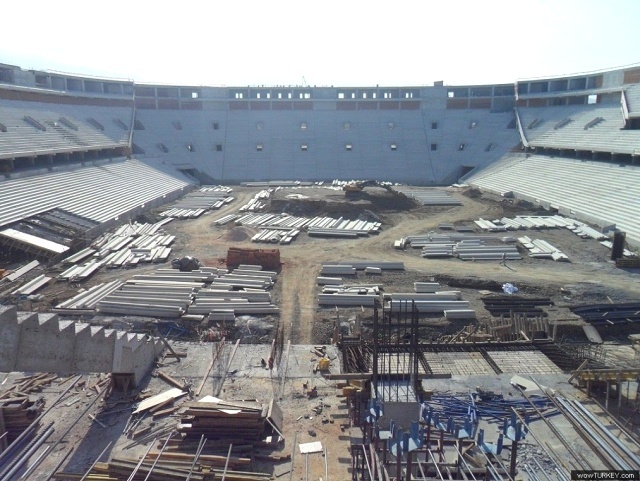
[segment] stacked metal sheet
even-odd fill
[[[529,250],[531,257],[538,258],[550,258],[556,261],[567,262],[569,261],[568,256],[555,247],[543,240],[532,240],[527,236],[523,236],[517,239],[523,246]]]

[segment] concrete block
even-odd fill
[[[76,332],[76,344],[74,364],[74,370],[80,372],[111,372],[115,335],[107,336],[104,328],[100,327],[90,326],[85,323],[83,328]]]
[[[18,354],[15,365],[15,369],[21,371],[52,372],[71,372],[73,367],[73,360],[76,338],[73,323],[64,323],[60,325],[56,314],[33,314],[23,319]]]

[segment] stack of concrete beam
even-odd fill
[[[475,310],[471,309],[447,309],[442,312],[444,312],[444,317],[448,319],[452,319],[456,320],[463,319],[476,319],[476,314]]]
[[[346,266],[355,268],[357,270],[363,270],[369,267],[375,267],[379,268],[383,270],[404,270],[404,262],[389,262],[375,261],[352,261],[330,262],[322,262],[323,269],[328,266]]]
[[[213,280],[209,288],[199,289],[194,300],[189,306],[187,311],[189,315],[208,315],[210,320],[217,321],[230,321],[232,316],[248,314],[254,315],[271,314],[278,314],[279,308],[271,302],[271,294],[266,291],[274,285],[277,272],[261,270],[261,266],[253,265],[242,265],[230,273],[222,273]]]
[[[261,229],[257,234],[252,237],[251,241],[254,242],[271,243],[285,245],[290,244],[299,234],[301,230],[295,229],[290,229]]]
[[[452,301],[461,300],[461,291],[437,291],[439,292],[427,293],[390,293],[383,296],[384,300],[403,300],[410,301],[414,300],[435,301]]]
[[[497,224],[487,220],[481,218],[473,222],[477,225],[482,229],[491,232],[499,232],[506,231],[507,227],[501,224]]]
[[[222,285],[242,289],[259,289],[266,290],[271,288],[274,283],[274,278],[277,274],[271,271],[258,271],[258,272],[236,269],[230,273],[222,275],[212,280],[214,286]]]
[[[47,277],[43,274],[38,276],[31,280],[12,292],[12,295],[31,295],[41,288],[47,285],[52,279],[51,277]]]
[[[351,265],[332,265],[328,264],[322,266],[321,273],[320,271],[321,276],[330,276],[341,275],[339,276],[348,275],[356,275],[357,271],[355,267]]]
[[[57,277],[58,280],[66,280],[70,282],[80,282],[85,280],[89,278],[95,272],[102,267],[103,263],[94,259],[82,265],[77,265],[73,266],[59,274]]]
[[[225,225],[233,221],[234,221],[240,217],[240,215],[234,214],[230,214],[215,220],[213,224],[220,225]]]
[[[582,238],[591,238],[597,240],[602,240],[607,238],[607,236],[601,232],[596,230],[585,224],[577,222],[571,227],[567,228],[577,235]]]
[[[343,279],[340,277],[334,277],[318,276],[317,279],[317,285],[325,286],[326,285],[335,286],[344,284],[343,283]]]
[[[414,291],[417,293],[428,293],[435,292],[439,291],[441,287],[440,283],[434,282],[414,282]]]
[[[114,232],[104,234],[93,242],[91,246],[63,260],[65,264],[76,264],[58,275],[58,280],[67,280],[71,282],[77,282],[85,280],[103,266],[109,268],[132,267],[142,263],[155,262],[153,263],[166,262],[171,252],[170,246],[176,237],[160,232],[160,228],[172,219],[166,219],[154,224],[126,224],[114,230]],[[81,265],[75,263],[87,261]]]
[[[555,247],[543,240],[533,240],[527,236],[523,236],[517,239],[523,246],[529,250],[531,257],[538,258],[549,258],[555,261],[565,262],[569,262],[568,256]]]
[[[88,324],[59,320],[57,314],[33,313],[18,313],[14,306],[0,306],[0,372],[23,371],[69,373],[77,372],[133,374],[134,384],[138,383],[153,366],[164,346],[160,339],[149,339],[143,334],[135,334],[92,326]]]
[[[379,295],[381,286],[377,284],[343,284],[339,285],[327,285],[323,286],[322,291],[323,294],[333,294],[337,293],[352,294],[356,294],[361,295],[366,294]]]
[[[245,211],[254,212],[259,211],[265,208],[267,204],[263,202],[269,199],[271,195],[272,189],[267,189],[259,192],[247,203],[239,208],[239,212],[247,212]]]
[[[29,272],[39,266],[39,261],[35,260],[30,262],[27,264],[17,269],[10,274],[7,275],[0,279],[0,282],[13,282]]]
[[[205,212],[209,210],[215,210],[220,208],[224,205],[232,202],[234,198],[230,195],[231,189],[227,187],[219,186],[205,186],[194,192],[190,193],[175,203],[168,209],[159,214],[166,217],[183,218],[197,218]]]
[[[340,293],[336,293],[332,294],[319,294],[318,299],[318,305],[323,306],[350,307],[373,307],[378,303],[379,296],[374,294],[362,294]]]
[[[173,269],[161,269],[152,274],[144,275],[135,275],[117,290],[112,291],[98,302],[95,307],[97,312],[103,314],[124,314],[148,317],[178,318],[185,314],[197,291],[217,277],[217,272],[205,271],[201,270],[188,272],[183,272]]]
[[[425,206],[453,206],[462,205],[462,202],[456,198],[452,196],[447,192],[443,190],[433,188],[425,189],[417,189],[410,187],[395,187],[394,189],[402,193],[408,197],[412,197],[417,202]]]
[[[299,230],[305,228],[309,236],[346,237],[355,238],[359,236],[365,236],[379,231],[381,227],[381,223],[358,219],[352,220],[342,218],[322,217],[309,218],[292,216],[287,214],[248,214],[234,219],[237,224],[258,227],[288,230]],[[231,221],[226,219],[223,218],[224,221]]]
[[[457,245],[455,249],[457,257],[463,260],[518,260],[523,259],[515,246],[463,246]]]
[[[327,237],[334,237],[355,238],[359,236],[366,236],[373,233],[378,233],[381,228],[381,223],[360,219],[352,220],[340,218],[336,219],[329,217],[315,217],[309,221],[306,226],[308,235],[312,236]]]
[[[84,261],[88,258],[93,256],[97,251],[91,247],[87,247],[63,260],[62,263],[66,265],[73,264]]]
[[[486,230],[492,230],[492,227],[504,228],[504,230],[536,229],[559,228],[566,228],[583,238],[592,238],[598,240],[606,238],[603,233],[575,219],[568,218],[560,215],[546,216],[527,216],[523,215],[512,218],[505,217],[493,221],[493,222],[481,220],[475,222]]]
[[[57,305],[52,312],[70,314],[91,314],[99,301],[114,291],[121,288],[125,281],[116,280],[111,282],[99,284],[81,292],[72,298]]]

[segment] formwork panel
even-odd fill
[[[487,353],[499,368],[505,373],[543,374],[561,374],[562,372],[546,355],[538,351],[529,350],[531,351],[487,351]]]
[[[483,357],[481,353],[471,352],[443,352],[439,353],[431,352],[425,352],[424,356],[431,370],[435,374],[448,374],[461,376],[476,375],[493,374],[496,373]]]

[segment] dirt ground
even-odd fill
[[[459,289],[461,279],[467,279],[467,289],[462,288],[464,298],[477,308],[481,319],[489,314],[482,311],[479,291],[489,282],[496,286],[509,281],[519,287],[522,293],[549,296],[560,306],[611,300],[615,302],[637,299],[640,292],[640,273],[617,269],[608,259],[609,250],[593,239],[581,239],[567,229],[550,229],[542,231],[522,231],[517,234],[546,240],[567,254],[571,263],[562,263],[523,256],[523,260],[508,262],[505,267],[498,261],[463,262],[457,259],[425,259],[419,256],[419,249],[393,250],[393,241],[408,235],[438,231],[438,224],[472,225],[477,218],[493,219],[520,214],[535,214],[540,212],[512,205],[510,201],[468,197],[454,191],[463,202],[463,206],[441,207],[408,206],[408,202],[402,202],[402,209],[394,209],[394,198],[381,189],[372,188],[366,197],[352,201],[346,199],[342,191],[319,188],[280,189],[273,196],[268,210],[276,213],[287,212],[293,215],[331,215],[354,219],[368,210],[379,216],[383,224],[381,234],[355,240],[313,238],[302,234],[292,244],[279,246],[283,265],[273,294],[280,308],[280,318],[285,328],[285,338],[300,344],[328,342],[326,325],[328,319],[336,319],[325,309],[318,309],[316,300],[319,289],[314,282],[323,262],[358,260],[402,261],[405,265],[405,272],[385,272],[380,277],[357,275],[358,282],[380,282],[388,292],[411,292],[413,282],[434,278],[444,284]],[[234,225],[216,226],[214,220],[234,211],[255,193],[256,189],[237,187],[233,193],[237,199],[220,211],[211,212],[195,220],[175,221],[166,226],[167,232],[177,236],[172,256],[193,255],[209,265],[222,264],[228,246],[260,247],[249,241],[255,230]],[[567,309],[557,312],[558,318],[572,318]],[[299,200],[287,198],[291,192],[309,197]]]
[[[517,234],[548,241],[569,256],[570,264],[527,257],[503,265],[498,261],[465,262],[458,259],[423,259],[418,249],[394,250],[393,241],[405,236],[437,231],[440,223],[471,225],[480,217],[491,220],[506,216],[540,213],[527,205],[514,205],[508,200],[465,195],[456,191],[450,192],[464,203],[453,207],[420,207],[405,199],[400,200],[381,189],[372,188],[355,201],[346,200],[343,191],[317,188],[279,189],[272,197],[268,210],[277,213],[286,212],[293,215],[331,215],[354,219],[371,211],[382,220],[382,231],[377,235],[355,239],[325,239],[308,237],[304,232],[291,245],[280,245],[282,264],[272,295],[280,310],[279,316],[264,318],[265,328],[248,342],[268,341],[278,323],[284,331],[284,339],[294,345],[329,344],[336,317],[335,310],[318,308],[316,279],[322,263],[354,260],[398,261],[404,263],[406,271],[386,272],[379,276],[366,276],[360,272],[354,281],[381,284],[385,292],[411,292],[414,282],[434,280],[462,292],[463,299],[470,301],[480,320],[489,318],[481,303],[482,290],[498,291],[503,283],[509,282],[519,286],[521,293],[552,297],[556,307],[549,310],[550,319],[576,324],[567,306],[586,303],[637,301],[640,296],[640,271],[616,269],[608,257],[610,251],[594,240],[579,238],[567,230],[523,231]],[[330,455],[329,480],[345,480],[350,478],[349,431],[344,425],[348,418],[345,404],[334,384],[319,380],[321,395],[334,422],[323,424],[321,416],[310,415],[310,402],[301,394],[302,374],[298,380],[292,376],[283,396],[282,405],[287,414],[287,443],[281,451],[291,453],[290,437],[297,433],[297,443],[321,440]],[[208,266],[222,266],[228,247],[261,247],[249,241],[256,229],[233,224],[217,226],[215,220],[236,211],[260,189],[234,186],[235,201],[193,220],[175,220],[164,227],[165,231],[176,236],[171,257],[195,256]],[[157,263],[128,270],[102,270],[81,286],[56,283],[47,287],[40,302],[24,302],[20,308],[44,311],[75,294],[81,288],[158,269]],[[296,452],[294,479],[305,479],[305,464],[308,460],[311,479],[325,478],[325,462],[322,454],[309,455],[308,459]],[[426,332],[435,336],[457,332],[465,323],[438,318],[425,320]],[[229,392],[243,392],[250,387],[256,392],[274,390],[270,381],[238,377]],[[86,431],[101,432],[94,423],[85,419],[77,427],[78,433],[65,443],[66,448],[72,445],[87,447]],[[601,336],[619,340],[640,329],[634,325],[625,329],[604,328]],[[74,456],[74,466],[85,466],[97,456],[96,448]],[[359,310],[341,310],[340,317],[344,327],[354,319]],[[88,393],[74,409],[80,409],[90,401]],[[581,331],[568,327],[566,332],[579,337]],[[291,193],[305,195],[304,200],[287,197]],[[46,271],[53,275],[63,269],[55,266]],[[114,437],[122,421],[114,419]],[[309,363],[301,354],[296,362]],[[153,219],[155,214],[150,212],[145,218]],[[51,395],[61,391],[53,386]],[[279,479],[290,479],[288,473]]]

